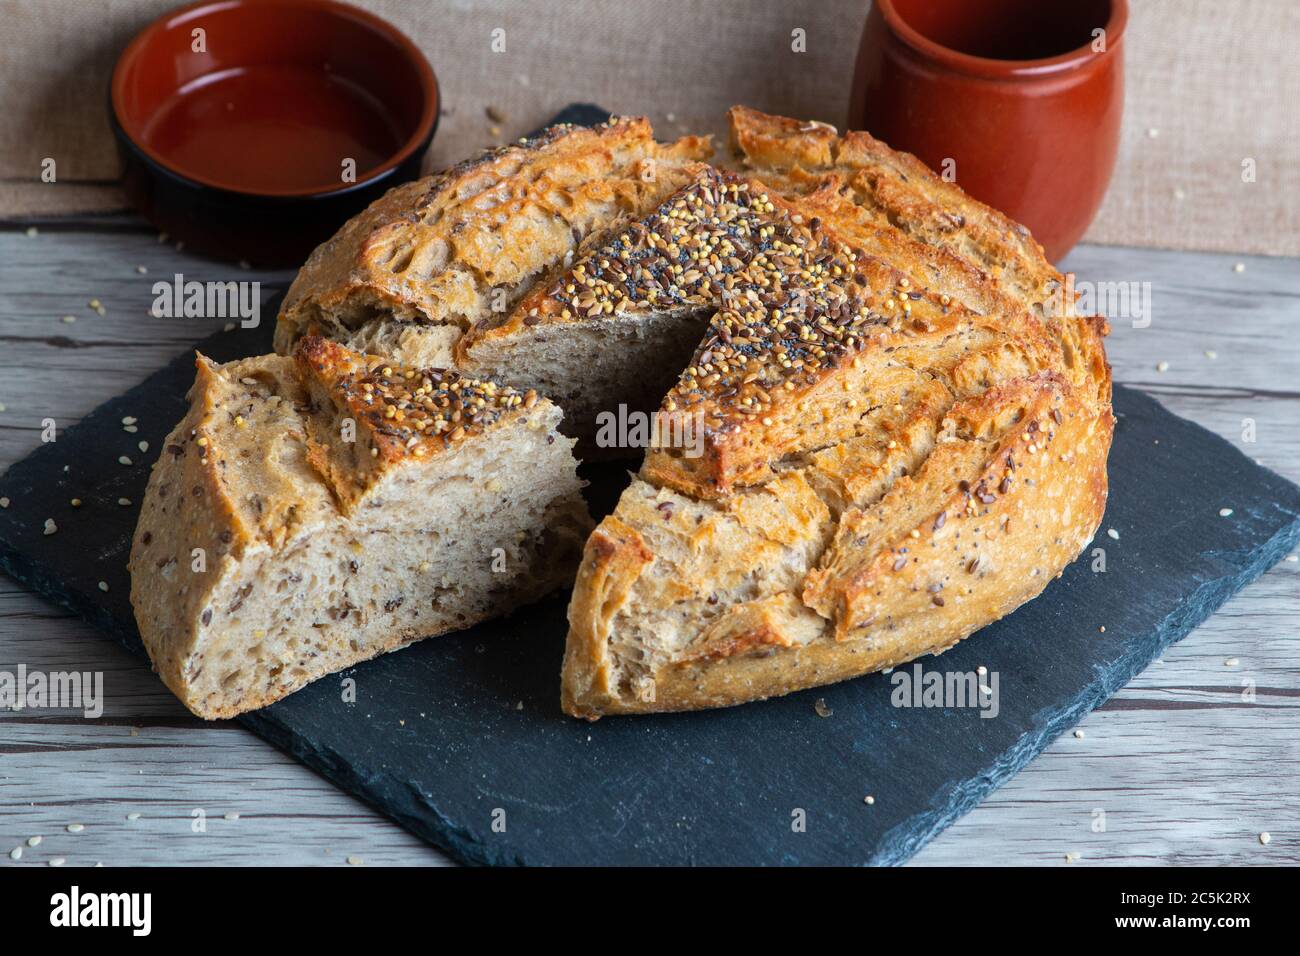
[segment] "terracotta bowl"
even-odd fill
[[[331,0],[220,0],[184,6],[152,22],[128,45],[116,64],[111,83],[110,116],[123,164],[123,185],[133,205],[161,230],[197,252],[264,265],[296,265],[350,217],[394,185],[417,176],[439,117],[439,90],[432,68],[416,46],[394,27],[368,12]]]
[[[1123,100],[1122,42],[1128,10],[1124,0],[875,0],[862,37],[853,92],[849,126],[865,129],[896,148],[912,152],[938,172],[950,175],[965,191],[1029,227],[1052,261],[1059,261],[1080,238],[1096,214],[1110,180],[1118,148]]]

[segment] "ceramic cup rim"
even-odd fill
[[[1091,42],[1053,57],[1019,60],[990,58],[965,53],[931,39],[909,24],[895,6],[895,0],[875,0],[875,8],[879,10],[892,33],[925,59],[938,63],[960,73],[992,79],[1027,79],[1051,77],[1078,68],[1103,57],[1119,46],[1128,20],[1128,0],[1109,0],[1110,14],[1105,25],[1106,47],[1103,51],[1093,50]]]

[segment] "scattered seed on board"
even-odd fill
[[[106,581],[102,580],[98,582],[98,588],[103,592],[109,592],[109,586]]]
[[[130,506],[132,503],[130,499],[124,497],[120,497],[116,502],[121,506]]]
[[[235,821],[240,818],[240,814],[236,812],[230,812],[225,814],[223,818],[228,821]]]
[[[25,235],[29,238],[35,238],[39,233],[39,229],[35,226],[29,226],[25,231]]]
[[[1073,851],[1066,853],[1065,858],[1066,862],[1071,864],[1075,862],[1080,858],[1081,854],[1076,851]]]
[[[1161,373],[1168,371],[1170,366],[1168,361],[1160,361],[1156,366],[1156,370]]]
[[[126,815],[126,820],[129,822],[135,822],[141,818],[141,813],[137,812],[131,812]]]
[[[9,853],[10,859],[15,861],[20,860],[23,854],[23,848],[19,846],[13,848]]]
[[[33,848],[41,844],[43,837],[39,835],[30,837],[27,841],[27,845]]]
[[[11,500],[7,497],[0,497],[0,508],[8,509]]]
[[[44,525],[44,534],[48,536],[56,533],[58,529],[55,521],[51,518],[46,518]]]
[[[1118,531],[1112,528],[1107,530],[1107,535],[1111,538],[1115,540],[1119,540],[1120,536]]]
[[[814,709],[818,716],[824,718],[832,716],[833,711],[826,703],[825,698],[817,698],[814,703]]]
[[[1240,273],[1244,272],[1246,267],[1243,262],[1237,262],[1233,267],[1234,272]]]
[[[1207,349],[1204,352],[1205,358],[1213,360],[1218,358],[1217,353],[1215,350]]]
[[[82,500],[78,498],[71,498],[70,501],[71,506],[75,508],[79,508],[82,504]]]
[[[983,665],[979,665],[977,668],[977,674],[982,677],[988,674],[987,667]]]
[[[123,455],[118,458],[119,463],[125,466],[130,466],[132,463],[131,459],[127,456]]]
[[[48,860],[48,865],[52,867],[61,867],[66,863],[66,859],[61,857],[56,857]]]
[[[1081,729],[1075,729],[1073,732],[1073,736],[1077,739],[1085,739],[1085,732]]]
[[[864,798],[864,803],[868,805],[874,805],[875,799],[873,795],[866,795]]]
[[[1271,834],[1265,830],[1258,835],[1259,842],[1263,845],[1268,845],[1271,840]]]
[[[1229,508],[1223,508],[1219,510],[1219,517],[1230,517],[1233,513],[1233,509]]]
[[[78,833],[83,832],[85,828],[83,824],[77,823],[68,824],[66,828],[68,833]]]
[[[147,441],[141,440],[137,446],[142,453],[147,453],[149,448],[149,444]]]
[[[362,857],[353,855],[346,858],[346,862],[350,865],[355,866],[359,866],[364,864],[364,860]]]
[[[1235,657],[1232,657],[1225,660],[1224,664],[1228,667],[1235,667],[1239,665],[1239,659]]]
[[[76,317],[73,315],[65,315],[61,317],[61,321],[66,324],[71,324],[76,322]]]

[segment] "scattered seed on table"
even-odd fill
[[[1161,361],[1157,363],[1156,368],[1157,371],[1162,373],[1168,371],[1170,366],[1168,361]]]
[[[1066,853],[1065,858],[1067,863],[1074,863],[1080,858],[1081,854],[1076,851],[1073,851]]]
[[[52,867],[61,867],[66,863],[66,859],[61,857],[56,857],[48,860],[48,865]]]
[[[117,502],[121,506],[130,506],[132,503],[130,499],[124,497],[120,497]]]
[[[36,226],[29,226],[25,231],[25,235],[30,238],[36,237],[40,233]]]
[[[123,455],[118,458],[119,463],[125,466],[130,466],[132,463],[131,459],[127,456]]]
[[[109,586],[106,581],[102,580],[98,582],[98,588],[103,592],[109,592]]]
[[[27,845],[33,848],[40,845],[43,838],[39,835],[31,837],[27,840]]]
[[[141,813],[137,812],[131,812],[126,815],[126,820],[130,822],[135,822],[141,818]]]
[[[864,803],[868,805],[873,805],[875,801],[874,795],[866,795],[864,798]]]
[[[80,833],[85,829],[84,825],[79,823],[68,824],[66,828],[69,833]]]
[[[346,862],[350,865],[359,866],[364,864],[364,858],[353,855],[346,858]]]
[[[1217,352],[1213,350],[1208,349],[1204,351],[1205,358],[1213,360],[1218,358]]]
[[[141,275],[147,274],[148,271],[146,266],[142,265],[136,265],[136,272]]]
[[[825,718],[833,715],[833,711],[826,703],[825,698],[817,698],[814,703],[814,710],[819,717]]]
[[[1233,513],[1233,509],[1229,508],[1223,508],[1219,510],[1219,517],[1230,517]]]
[[[1271,834],[1266,831],[1260,833],[1258,837],[1259,841],[1262,845],[1266,845],[1270,843],[1271,839]]]
[[[149,442],[142,440],[138,442],[137,446],[142,453],[147,453],[149,448]]]
[[[1081,729],[1074,729],[1073,736],[1077,739],[1085,739],[1085,732]]]
[[[121,419],[121,423],[124,425],[133,425],[137,423],[137,418],[133,416],[126,416]]]
[[[70,501],[71,506],[75,508],[79,508],[82,504],[82,500],[78,498],[72,498]]]
[[[58,529],[55,521],[51,518],[46,518],[44,525],[44,534],[48,536],[56,533]]]
[[[0,508],[8,509],[11,500],[7,497],[0,497]]]
[[[133,425],[127,425],[122,427],[124,432],[133,434],[138,432],[138,427]]]
[[[1115,540],[1119,540],[1120,535],[1118,531],[1113,528],[1109,528],[1107,532],[1108,536]]]
[[[64,315],[61,319],[62,322],[66,324],[71,324],[76,322],[76,317],[72,315]]]
[[[1235,667],[1239,665],[1239,659],[1235,657],[1232,657],[1225,660],[1224,664],[1228,667]]]
[[[1240,273],[1244,272],[1246,267],[1243,262],[1237,262],[1233,267],[1234,272]]]
[[[235,821],[240,818],[240,814],[236,812],[230,812],[225,814],[223,818],[228,821]]]
[[[23,854],[23,850],[22,846],[16,846],[9,853],[10,859],[15,861],[20,860]]]

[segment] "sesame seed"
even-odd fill
[[[1156,366],[1156,370],[1163,373],[1169,370],[1170,366],[1169,362],[1165,361],[1159,361]]]
[[[74,823],[67,825],[66,830],[70,833],[79,833],[85,830],[84,825],[79,823]]]
[[[864,803],[868,805],[874,805],[875,799],[873,795],[865,795],[864,798]]]
[[[142,440],[138,442],[137,446],[142,453],[147,453],[149,448],[149,444],[146,440]]]
[[[1120,536],[1118,531],[1113,528],[1107,529],[1107,535],[1111,538],[1118,541]]]
[[[103,592],[108,592],[109,586],[106,581],[102,580],[98,582],[98,588]]]
[[[1073,732],[1073,736],[1077,739],[1084,739],[1086,733],[1081,729],[1075,729]]]
[[[1246,267],[1243,262],[1237,262],[1233,267],[1234,272],[1241,273],[1245,271]]]
[[[51,518],[47,518],[44,523],[44,536],[52,535],[57,532],[58,528],[56,522]]]
[[[23,854],[23,849],[20,845],[12,849],[9,853],[9,859],[16,861],[20,860]]]
[[[1204,352],[1205,357],[1212,360],[1217,359],[1218,356],[1216,351],[1207,348]]]
[[[360,866],[364,864],[364,860],[361,856],[351,855],[346,858],[346,862],[350,865],[355,866]]]
[[[236,812],[228,812],[222,817],[227,821],[236,821],[240,818],[240,814]]]
[[[132,465],[132,460],[127,456],[124,455],[119,457],[118,462],[124,466],[128,466]]]
[[[1261,845],[1268,845],[1271,840],[1271,834],[1267,831],[1259,832],[1258,839]]]
[[[827,718],[833,715],[833,710],[827,704],[824,698],[817,698],[814,703],[814,708],[816,715],[822,718]]]
[[[30,837],[27,841],[27,846],[33,848],[40,845],[43,839],[40,835]]]
[[[116,502],[121,506],[130,506],[132,503],[130,499],[124,497],[120,497]]]
[[[129,822],[135,822],[141,818],[141,813],[137,812],[131,812],[126,815],[126,820]]]
[[[49,867],[61,867],[66,863],[66,859],[62,857],[53,857],[48,862]]]
[[[29,238],[35,238],[39,233],[39,229],[35,226],[29,226],[25,231],[25,235]]]
[[[61,317],[61,321],[66,324],[72,324],[76,322],[76,317],[73,315],[64,315]]]
[[[1225,660],[1224,664],[1228,667],[1235,667],[1239,665],[1239,659],[1235,657],[1232,657]]]
[[[1065,854],[1065,859],[1067,863],[1073,863],[1080,859],[1081,855],[1078,851],[1072,851]]]
[[[70,501],[71,506],[75,508],[79,508],[82,504],[82,500],[78,498],[71,498]]]
[[[1218,513],[1220,517],[1230,517],[1234,513],[1232,508],[1221,508]]]
[[[0,508],[7,509],[11,503],[9,497],[0,497]]]

